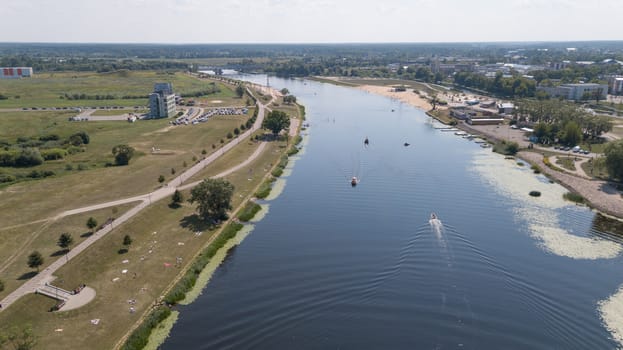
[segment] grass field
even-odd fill
[[[147,109],[136,109],[132,108],[130,109],[109,109],[101,110],[99,109],[95,111],[90,114],[92,116],[113,116],[125,114],[129,113],[142,114],[147,113],[150,111]]]
[[[35,74],[33,78],[25,79],[6,79],[0,80],[0,93],[10,98],[0,101],[0,108],[25,108],[88,106],[94,107],[105,106],[146,106],[148,102],[147,97],[143,98],[123,99],[122,96],[146,96],[153,91],[154,82],[170,82],[176,94],[183,94],[205,90],[210,87],[211,80],[201,80],[183,73],[171,73],[148,71],[121,71],[112,73],[84,73],[72,72]],[[102,95],[111,95],[115,98],[111,100],[103,100],[89,99],[75,100],[61,99],[60,95],[84,94],[89,96]],[[212,94],[209,98],[226,98],[234,93],[220,83],[216,84],[222,89],[220,93]]]
[[[6,227],[0,228],[0,275],[5,282],[5,290],[0,293],[0,300],[21,285],[35,271],[27,267],[27,255],[36,250],[40,252],[44,258],[44,263],[39,269],[44,269],[58,258],[62,258],[62,252],[56,243],[61,233],[67,232],[72,235],[73,241],[72,247],[78,245],[91,234],[85,224],[89,217],[94,217],[100,225],[110,217],[117,217],[138,203],[116,206],[113,214],[112,208],[108,208],[71,216],[56,220],[16,227]]]
[[[97,299],[83,307],[72,311],[52,313],[46,311],[55,303],[46,297],[31,295],[21,299],[13,306],[0,314],[0,325],[9,322],[17,326],[31,323],[40,344],[45,344],[45,349],[87,348],[92,349],[110,349],[134,324],[160,297],[165,289],[179,272],[181,267],[175,264],[177,257],[182,258],[182,265],[189,263],[196,252],[210,241],[214,231],[207,229],[194,215],[194,207],[185,202],[179,209],[169,209],[167,200],[163,200],[150,207],[127,223],[114,230],[57,272],[60,287],[73,288],[83,282],[97,291]],[[242,205],[246,193],[251,193],[281,154],[279,144],[272,144],[258,159],[248,166],[227,177],[234,185],[236,189],[233,201],[234,206]],[[119,255],[122,239],[128,233],[134,240],[127,253]],[[225,155],[224,163],[234,164],[242,155],[235,153]],[[97,326],[91,324],[90,320],[97,318],[101,320]],[[129,305],[128,299],[135,299],[137,304]],[[248,173],[251,168],[254,174],[249,181]],[[134,314],[128,310],[131,305],[136,309]],[[254,147],[248,147],[247,156],[253,151]],[[184,196],[188,199],[189,193],[185,191]],[[129,270],[125,274],[120,271],[125,269]],[[62,332],[54,331],[61,328]]]
[[[219,151],[221,138],[227,142],[226,134],[245,122],[250,116],[218,116],[198,125],[170,126],[167,119],[132,122],[68,122],[67,117],[76,113],[60,111],[25,111],[0,113],[0,138],[13,143],[18,136],[29,137],[51,134],[67,137],[77,131],[87,131],[91,140],[85,151],[58,161],[47,162],[35,169],[57,170],[57,175],[49,178],[22,182],[0,188],[0,272],[0,279],[5,282],[5,291],[0,294],[0,299],[33,275],[26,265],[26,256],[33,250],[40,250],[45,260],[44,268],[55,260],[64,258],[56,244],[59,235],[65,231],[73,235],[75,246],[87,237],[86,219],[92,215],[101,224],[107,217],[120,215],[134,204],[130,204],[53,220],[48,220],[62,211],[146,193],[159,187],[158,178],[161,174],[168,181],[204,155]],[[83,282],[96,290],[97,298],[85,307],[72,311],[53,313],[46,311],[56,302],[43,296],[28,295],[0,314],[0,325],[32,325],[39,342],[38,348],[53,349],[83,348],[96,349],[110,349],[137,321],[163,293],[180,271],[211,238],[215,233],[198,220],[191,205],[185,201],[179,209],[171,209],[167,199],[156,203],[111,232],[57,272],[57,285],[71,290]],[[241,205],[254,191],[284,152],[283,143],[271,142],[257,160],[227,177],[237,189],[232,200],[234,207]],[[202,176],[227,169],[247,158],[259,145],[254,142],[244,142],[206,169]],[[128,167],[104,166],[112,160],[111,148],[118,143],[128,143],[137,150]],[[134,241],[126,253],[120,253],[123,238],[128,233]],[[0,172],[18,173],[32,169],[4,167]],[[128,299],[136,299],[134,314],[129,311]],[[95,317],[102,321],[96,326],[89,322]],[[234,93],[229,89],[223,96],[230,98]],[[175,265],[178,256],[183,263]],[[184,191],[185,198],[189,198],[189,191]],[[152,153],[152,147],[160,150]],[[83,165],[79,171],[76,165]]]

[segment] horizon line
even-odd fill
[[[595,39],[585,40],[527,40],[523,41],[519,40],[497,41],[422,41],[418,42],[398,41],[394,42],[390,41],[385,42],[375,41],[368,42],[364,41],[323,42],[226,42],[186,42],[182,43],[170,42],[132,42],[100,41],[96,42],[76,41],[0,41],[0,45],[5,44],[52,44],[105,45],[176,45],[180,46],[189,45],[386,45],[390,44],[401,45],[434,44],[537,44],[560,43],[596,43],[598,42],[623,43],[622,39]]]

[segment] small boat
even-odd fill
[[[357,177],[352,177],[351,182],[351,186],[353,186],[353,187],[357,185],[359,181]]]
[[[404,145],[406,147],[410,145],[409,143],[405,142]]]
[[[364,141],[364,145],[367,145],[365,146],[369,145],[369,141],[367,137],[366,137]]]
[[[435,220],[437,219],[437,215],[433,212],[432,214],[431,212],[430,219],[431,220]]]

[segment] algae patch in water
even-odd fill
[[[186,294],[185,298],[179,303],[183,305],[187,305],[191,303],[199,297],[203,290],[210,280],[216,270],[224,260],[227,255],[227,252],[233,247],[241,243],[250,233],[254,227],[253,225],[245,225],[233,238],[226,242],[224,246],[218,250],[201,272],[198,277],[194,287],[189,291]]]
[[[157,350],[165,341],[168,337],[172,328],[177,321],[179,316],[179,311],[172,311],[170,315],[163,321],[156,326],[152,331],[148,339],[148,342],[143,349],[146,350]]]

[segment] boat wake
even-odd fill
[[[444,228],[443,224],[439,218],[437,217],[435,213],[432,213],[429,222],[432,231],[436,236],[439,244],[443,249],[447,248],[447,242],[444,233]]]

